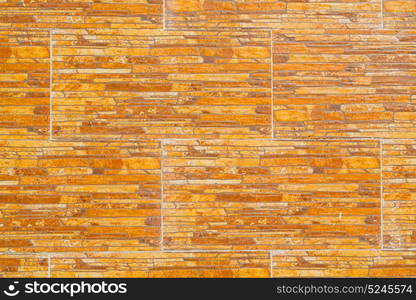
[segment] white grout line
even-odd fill
[[[270,263],[270,278],[273,278],[273,258],[272,251],[269,251],[269,256],[270,260],[269,265]]]
[[[383,249],[381,250],[383,251],[416,251],[416,248],[385,248]]]
[[[271,28],[270,33],[270,55],[271,63],[270,61],[271,67],[270,73],[271,79],[271,83],[270,81],[271,87],[271,137],[273,140],[275,136],[274,129],[274,71],[273,52],[273,31]]]
[[[53,90],[52,86],[53,82],[52,75],[53,77],[53,67],[52,63],[53,57],[52,53],[53,51],[53,31],[51,30],[50,29],[49,34],[50,42],[49,40],[50,55],[49,59],[50,63],[49,74],[50,79],[49,82],[49,91],[50,95],[49,104],[49,140],[53,140],[53,98],[52,93],[53,95]]]
[[[160,154],[161,152],[160,159],[160,184],[161,192],[160,199],[161,197],[160,210],[160,247],[162,252],[164,252],[164,232],[163,227],[164,229],[163,216],[164,196],[164,188],[163,169],[164,151],[163,140],[161,140],[160,143]]]
[[[383,191],[384,193],[383,186],[383,141],[382,139],[379,141],[380,145],[380,197],[381,201],[380,206],[380,244],[382,251],[384,248],[384,200]]]

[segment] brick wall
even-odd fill
[[[410,0],[138,0],[63,0],[4,0],[0,5],[0,277],[188,277],[416,277],[416,1]]]

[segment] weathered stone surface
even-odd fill
[[[54,70],[53,129],[55,138],[80,139],[104,138],[108,139],[216,137],[227,138],[269,137],[271,124],[270,53],[270,34],[266,32],[184,32],[153,30],[134,30],[130,31],[92,30],[88,34],[64,31],[54,34]]]
[[[50,62],[49,35],[48,31],[40,31],[0,29],[0,135],[2,139],[21,139],[45,137],[49,135],[49,96]]]
[[[416,142],[413,138],[412,140],[385,140],[383,144],[383,193],[384,201],[383,213],[384,217],[383,222],[384,226],[384,247],[395,249],[416,249]]]
[[[4,26],[8,25],[17,28],[42,28],[42,29],[73,28],[162,28],[162,6],[163,0],[125,0],[121,1],[117,0],[96,1],[88,0],[61,0],[57,1],[43,0],[7,0],[0,2],[0,9],[2,13],[0,17],[0,26]]]
[[[0,144],[0,217],[1,228],[0,251],[35,252],[134,250],[158,250],[160,245],[160,148],[158,142],[89,142],[9,141],[2,140]]]
[[[278,251],[273,254],[272,276],[275,277],[416,277],[416,253],[411,251],[385,251],[373,249],[371,250],[349,250],[297,251]]]
[[[412,0],[383,0],[383,6],[384,26],[387,28],[416,29],[416,1]]]
[[[377,142],[369,141],[321,140],[317,141],[225,140],[204,140],[192,141],[166,141],[163,146],[164,218],[164,244],[167,249],[288,249],[366,248],[379,246],[380,186],[380,149]]]
[[[416,146],[416,0],[122,0],[0,0],[0,277],[267,277],[271,276],[408,277],[415,277],[416,221]]]
[[[292,138],[305,137],[312,138],[327,137],[416,138],[416,106],[415,89],[416,55],[415,32],[393,30],[328,30],[323,32],[299,30],[295,31],[275,32],[273,52],[276,61],[273,68],[274,88],[274,125],[276,138]]]
[[[381,2],[377,0],[328,0],[324,1],[308,0],[234,0],[230,1],[212,0],[166,0],[166,19],[168,28],[184,29],[225,28],[247,29],[252,28],[276,29],[287,28],[365,28],[378,27],[382,19],[381,12]]]
[[[220,252],[200,253],[202,252],[177,252],[173,253],[151,252],[145,252],[141,253],[69,253],[54,255],[52,258],[52,266],[51,273],[52,277],[167,277],[270,277],[270,260],[269,253],[263,252],[234,252],[230,253]]]
[[[48,277],[48,260],[47,256],[43,255],[29,254],[6,254],[0,253],[0,277],[4,278],[7,277],[13,278],[20,277],[30,278],[33,277],[37,278],[40,277]]]

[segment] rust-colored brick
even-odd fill
[[[304,31],[291,33],[287,30],[283,33],[275,32],[273,49],[274,63],[274,118],[275,138],[285,137],[368,137],[391,138],[416,138],[416,91],[415,87],[416,57],[416,37],[414,32],[391,30],[331,30],[326,32],[313,31],[313,33]]]
[[[275,277],[416,277],[416,257],[415,252],[407,251],[384,251],[372,249],[373,250],[355,250],[333,251],[329,250],[319,251],[278,251],[273,254],[273,265],[272,276]]]
[[[55,138],[80,139],[102,138],[113,139],[207,137],[239,138],[270,137],[271,86],[270,32],[185,32],[155,30],[92,30],[87,33],[83,31],[59,31],[54,34],[54,68],[53,129]]]
[[[416,249],[416,140],[387,140],[383,142],[383,193],[384,199],[383,212],[384,218],[383,222],[384,226],[384,247],[392,249]]]
[[[2,139],[29,138],[34,138],[45,137],[49,135],[49,120],[50,64],[49,31],[11,30],[0,29],[0,135]]]
[[[234,28],[239,29],[264,28],[358,28],[367,28],[378,27],[382,19],[381,12],[381,0],[327,0],[323,1],[309,0],[236,0],[229,1],[213,0],[165,0],[167,5],[167,27],[172,28],[186,28],[193,29],[216,28]]]
[[[170,141],[163,144],[164,219],[165,247],[176,249],[243,249],[354,248],[366,248],[379,246],[380,184],[379,146],[377,142],[367,141],[304,141],[238,140],[230,141],[202,140],[198,141]]]
[[[43,0],[2,0],[0,8],[0,277],[7,277],[347,277],[416,277],[416,0]]]
[[[39,141],[0,141],[0,198],[1,228],[0,251],[35,252],[134,250],[159,250],[160,240],[160,151],[158,142],[115,142],[111,143],[95,142],[78,143]]]
[[[54,255],[51,260],[51,272],[53,277],[168,277],[270,277],[270,257],[268,253],[262,252],[235,252],[231,253],[217,252],[208,253],[198,252],[177,252],[173,253],[161,252],[143,252],[141,253],[67,253]]]

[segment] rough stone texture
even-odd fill
[[[276,138],[287,137],[368,137],[391,138],[416,138],[416,32],[410,32],[394,30],[356,30],[302,31],[296,32],[275,32],[273,44],[274,68],[274,125]]]
[[[234,28],[239,29],[262,28],[347,28],[368,28],[380,26],[381,18],[381,0],[375,0],[290,0],[233,0],[229,1],[213,0],[166,0],[166,15],[167,27],[182,29],[186,28],[203,30],[205,28]]]
[[[45,137],[49,135],[49,82],[50,66],[49,31],[40,31],[0,29],[0,137],[4,139],[27,138],[34,138]]]
[[[416,277],[416,195],[416,46],[416,1],[405,0],[41,0],[0,0],[0,277],[243,277],[297,276],[382,277]]]
[[[270,137],[270,117],[271,103],[270,32],[183,32],[156,30],[132,30],[128,31],[92,30],[87,33],[83,31],[59,31],[54,34],[54,70],[53,129],[55,138],[82,139],[100,138],[113,139],[161,138],[182,137],[208,137],[239,138]]]
[[[337,250],[311,251],[278,251],[273,254],[273,263],[272,276],[275,277],[416,277],[416,253],[408,251],[383,251],[374,249],[372,250],[347,250],[341,251]]]
[[[383,189],[384,203],[383,208],[384,220],[384,247],[395,249],[416,249],[416,141],[414,140],[387,140],[383,142]]]
[[[365,141],[293,141],[245,140],[229,141],[201,140],[197,141],[170,141],[163,144],[164,220],[165,247],[176,249],[235,249],[358,248],[370,248],[379,245],[380,187],[379,142]]]
[[[33,277],[48,277],[48,258],[45,256],[33,254],[6,254],[0,253],[0,277],[3,278],[12,277],[10,278],[20,277],[24,277],[28,278]]]
[[[56,255],[51,259],[51,273],[52,277],[148,277],[152,278],[157,277],[173,277],[177,278],[186,277],[270,277],[270,258],[269,253],[261,252],[238,252],[228,253],[220,252],[208,253],[194,252],[190,253],[182,252],[169,253],[155,252],[144,252],[142,253],[68,253]]]
[[[385,28],[416,29],[416,1],[412,0],[383,0],[384,6],[383,4],[384,24]]]
[[[28,25],[32,28],[45,28],[49,29],[68,28],[161,28],[162,24],[162,0],[107,0],[103,1],[87,0],[3,0],[0,4],[0,9],[2,13],[0,17],[0,26],[12,26],[15,28],[27,28]]]
[[[0,251],[37,252],[132,250],[158,250],[160,245],[160,150],[158,142],[116,142],[112,143],[94,142],[81,143],[38,141],[0,141],[0,148],[0,217],[1,230]]]

